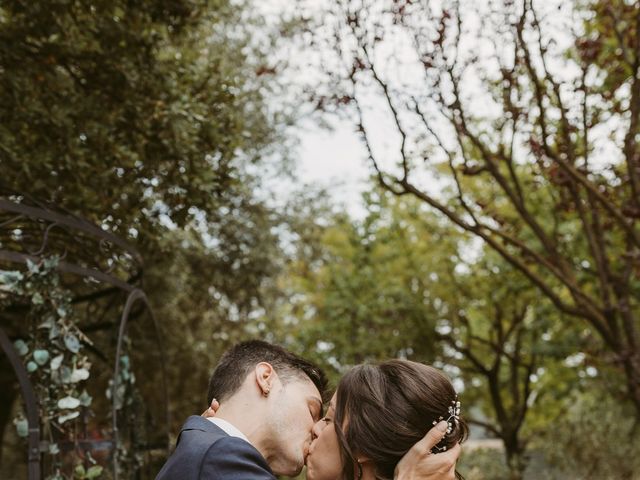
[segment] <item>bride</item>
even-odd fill
[[[307,480],[374,480],[393,479],[399,462],[423,436],[425,432],[441,421],[446,421],[446,433],[440,442],[433,448],[433,452],[444,452],[458,445],[467,435],[467,426],[459,416],[460,407],[455,390],[448,379],[436,369],[419,363],[400,360],[391,360],[375,365],[358,365],[342,378],[328,408],[327,415],[314,425],[313,432],[314,436],[307,459]],[[463,478],[456,472],[456,478]]]
[[[306,479],[311,480],[380,480],[403,479],[442,480],[463,479],[455,470],[455,464],[460,452],[460,444],[467,436],[467,425],[460,417],[460,404],[451,382],[437,369],[418,363],[404,360],[391,360],[377,364],[358,365],[348,372],[340,381],[325,416],[313,426],[313,438],[306,460]],[[216,400],[202,416],[213,417],[219,405]]]

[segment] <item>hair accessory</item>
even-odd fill
[[[461,404],[458,400],[458,396],[456,395],[450,406],[448,408],[448,418],[446,419],[447,427],[446,434],[451,434],[455,425],[456,426],[458,425],[461,408]],[[440,447],[436,446],[434,448],[438,452],[447,451],[447,446]],[[433,421],[433,425],[436,425],[445,418],[441,415],[438,419]]]

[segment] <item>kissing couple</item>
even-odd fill
[[[325,373],[314,364],[276,345],[257,340],[237,344],[224,353],[214,371],[209,384],[208,401],[211,406],[203,415],[189,417],[181,429],[175,449],[157,476],[155,480],[275,480],[277,475],[298,476],[305,464],[307,480],[451,480],[462,477],[454,470],[460,451],[459,443],[467,436],[467,426],[459,416],[460,404],[451,382],[439,370],[422,364],[404,360],[392,360],[376,364],[357,365],[343,376],[323,415],[323,406],[329,395]]]

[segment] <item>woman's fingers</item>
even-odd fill
[[[219,402],[214,398],[211,403],[208,409],[203,412],[201,416],[207,418],[211,417],[215,417],[216,413],[220,406]]]
[[[447,431],[448,425],[446,421],[441,421],[432,428],[421,440],[416,443],[412,449],[416,449],[420,452],[429,454],[433,448],[441,441]]]
[[[455,480],[455,468],[457,460],[461,452],[461,446],[457,444],[447,451],[432,455],[431,450],[441,441],[447,430],[447,422],[443,421],[435,426],[405,454],[396,467],[394,478],[398,480]]]

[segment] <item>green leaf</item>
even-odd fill
[[[27,354],[29,350],[29,349],[27,345],[23,340],[19,339],[14,342],[14,346],[19,355],[23,356]]]
[[[60,379],[62,383],[70,383],[71,375],[72,371],[71,370],[68,366],[64,365],[60,368]]]
[[[58,418],[58,424],[62,424],[70,420],[77,418],[80,414],[80,412],[76,411],[68,414],[62,415]]]
[[[45,319],[38,327],[38,328],[43,329],[48,329],[52,328],[55,323],[55,319],[52,315],[48,315]]]
[[[47,257],[43,262],[43,267],[48,271],[55,269],[58,266],[59,262],[59,257],[57,256]]]
[[[89,378],[89,372],[86,368],[83,368],[79,369],[74,369],[71,374],[70,380],[70,383],[76,383],[85,380]]]
[[[86,390],[83,390],[83,391],[79,398],[80,404],[85,407],[89,407],[91,405],[92,401],[92,397],[88,394]]]
[[[51,327],[50,331],[49,332],[49,340],[53,340],[59,336],[60,334],[60,329],[56,323],[54,323]]]
[[[49,359],[50,356],[48,351],[46,350],[39,349],[34,351],[33,356],[34,361],[40,366],[42,366],[46,364]]]
[[[35,305],[41,305],[44,303],[44,299],[40,293],[39,292],[35,292],[37,293],[34,293],[31,299],[31,302]]]
[[[23,274],[18,271],[10,271],[0,270],[0,284],[13,285],[24,279]]]
[[[23,438],[28,436],[28,422],[26,419],[22,418],[16,418],[13,422],[16,428],[16,432],[18,436]]]
[[[80,349],[80,343],[77,337],[71,333],[67,333],[64,337],[64,342],[67,349],[74,353],[77,353]]]
[[[60,366],[63,360],[64,356],[64,354],[60,354],[53,358],[50,365],[51,370],[57,370]]]
[[[33,361],[29,361],[26,367],[28,372],[31,373],[35,372],[38,368],[38,365]]]
[[[77,398],[71,396],[67,396],[59,400],[57,403],[58,408],[63,409],[72,409],[77,408],[80,404],[80,400]]]
[[[29,271],[30,273],[35,274],[39,273],[40,270],[38,264],[35,263],[29,259],[27,259],[26,263]]]
[[[98,477],[102,474],[103,470],[103,467],[98,465],[92,465],[87,471],[85,479],[93,479]]]

